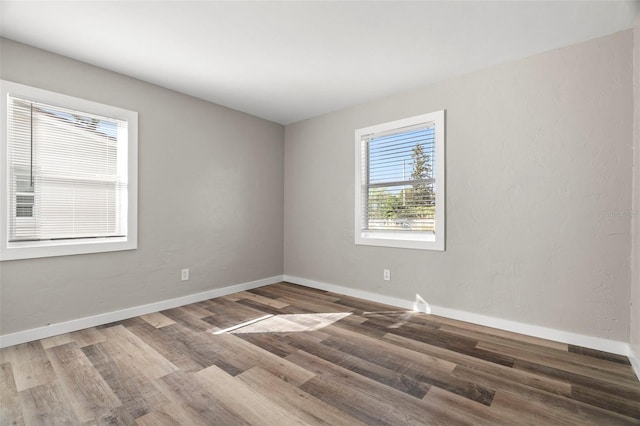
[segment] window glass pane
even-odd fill
[[[8,146],[10,158],[10,186],[14,195],[10,200],[16,215],[10,219],[10,241],[56,240],[103,237],[120,237],[126,233],[126,198],[127,194],[126,153],[119,147],[126,146],[127,122],[86,113],[10,97]],[[27,221],[21,218],[34,218]]]
[[[378,183],[434,178],[435,147],[434,138],[435,129],[431,127],[372,138],[368,141],[369,183]]]
[[[418,231],[434,231],[435,219],[435,193],[433,184],[421,185],[407,185],[370,188],[368,194],[368,229],[373,230]]]
[[[433,231],[435,219],[435,193],[434,189],[435,147],[435,129],[431,126],[424,125],[407,131],[388,132],[380,136],[373,136],[367,141],[368,173],[369,182],[366,205],[367,215],[364,223],[368,230],[418,231]]]

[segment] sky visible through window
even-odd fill
[[[427,162],[431,166],[429,175],[424,178],[431,178],[435,176],[435,163],[433,154],[435,150],[435,127],[425,128],[373,138],[368,142],[369,156],[369,183],[373,184],[411,180],[415,164],[412,154],[416,145],[421,145],[428,158]]]
[[[101,133],[109,137],[113,138],[117,138],[118,124],[115,122],[109,121],[105,119],[100,119],[95,129],[97,133]],[[56,116],[73,123],[77,121],[73,114],[70,112],[53,107],[49,108],[43,105],[39,105],[40,109],[43,111]]]

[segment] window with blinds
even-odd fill
[[[356,243],[361,244],[411,248],[444,249],[444,111],[442,111],[356,130]]]
[[[131,216],[132,200],[131,170],[136,175],[130,156],[137,151],[137,113],[3,81],[3,119],[6,123],[6,133],[3,137],[3,150],[6,154],[6,170],[3,174],[3,210],[7,212],[6,221],[3,225],[3,259],[47,256],[127,249],[134,248],[135,217]]]

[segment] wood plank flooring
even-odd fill
[[[15,425],[417,425],[640,425],[640,384],[625,357],[405,310],[332,293],[281,283],[127,320],[7,348],[0,351],[0,425]]]

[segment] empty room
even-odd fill
[[[0,1],[0,425],[640,425],[640,1],[56,1]]]

